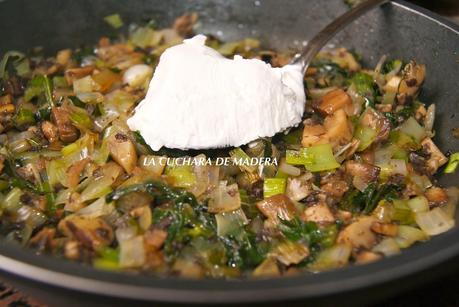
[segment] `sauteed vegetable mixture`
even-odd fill
[[[154,153],[143,141],[139,134],[128,129],[126,122],[138,102],[143,98],[160,55],[167,48],[190,36],[197,18],[195,14],[187,14],[177,19],[170,29],[157,29],[151,24],[130,27],[129,36],[112,39],[103,36],[95,47],[61,50],[53,57],[45,57],[38,49],[25,54],[14,51],[6,53],[0,63],[0,168],[1,232],[6,240],[15,241],[38,252],[82,262],[100,269],[138,271],[160,275],[176,275],[194,278],[208,277],[217,278],[264,277],[321,271],[353,264],[366,263],[399,253],[403,249],[453,228],[458,189],[437,187],[432,176],[449,160],[432,141],[435,105],[422,103],[417,97],[426,76],[426,66],[420,63],[383,57],[374,69],[362,68],[357,55],[343,48],[320,53],[309,68],[304,79],[308,98],[303,125],[269,139],[260,139],[240,148],[193,152],[164,149]],[[293,52],[281,53],[264,49],[257,40],[249,38],[240,41],[224,43],[212,37],[207,43],[226,56],[256,57],[277,67],[290,62]],[[262,157],[278,163],[253,164],[240,162]],[[121,17],[115,15],[105,18],[115,28],[122,26]],[[217,165],[217,158],[227,157],[235,163]],[[445,169],[452,173],[458,162],[456,157]]]

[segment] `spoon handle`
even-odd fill
[[[302,64],[303,74],[305,73],[311,61],[316,55],[327,43],[330,40],[341,30],[346,26],[370,10],[383,4],[391,0],[367,0],[348,11],[329,24],[309,41],[306,46],[300,54],[296,56],[292,63],[293,64]]]

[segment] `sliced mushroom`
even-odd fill
[[[376,237],[375,233],[371,229],[373,224],[376,220],[376,218],[368,216],[362,216],[352,223],[343,229],[339,234],[337,240],[338,243],[347,243],[351,244],[355,248],[365,248],[370,249],[376,242]]]
[[[30,239],[28,243],[30,247],[38,249],[39,251],[50,250],[53,248],[53,240],[56,232],[55,228],[51,228],[47,227],[41,230]]]
[[[425,138],[421,143],[423,150],[424,151],[430,154],[430,156],[427,160],[426,163],[427,169],[430,175],[432,175],[436,173],[439,167],[440,167],[445,164],[448,160],[448,159],[438,148],[431,139],[432,138]]]
[[[132,173],[137,163],[137,156],[135,147],[134,143],[124,134],[119,132],[110,137],[108,141],[109,149],[111,157],[120,165],[122,166],[124,170],[128,173]]]
[[[348,183],[344,180],[343,174],[341,170],[339,170],[335,172],[321,178],[321,184],[320,189],[330,196],[337,199],[341,198],[344,194],[348,191],[349,187]]]
[[[359,264],[365,264],[373,262],[378,260],[382,258],[382,255],[374,252],[368,251],[360,251],[356,256],[356,263]]]
[[[371,128],[373,130],[378,132],[375,142],[380,142],[386,140],[389,136],[390,131],[391,127],[389,120],[383,115],[379,112],[370,107],[365,110],[360,122],[362,126]]]
[[[309,147],[313,145],[320,144],[328,143],[329,141],[328,137],[326,134],[326,130],[324,126],[319,124],[313,124],[305,123],[304,129],[303,130],[302,141],[302,145],[305,147]]]
[[[390,223],[376,222],[374,222],[371,227],[371,230],[379,234],[394,237],[398,234],[398,225]]]
[[[102,218],[87,218],[82,216],[70,215],[58,223],[58,230],[66,236],[75,239],[87,248],[94,250],[96,250],[102,247],[110,245],[114,238],[113,230]]]
[[[380,172],[380,168],[376,166],[364,162],[360,162],[353,160],[349,160],[345,162],[345,169],[346,173],[355,178],[356,177],[360,178],[362,180],[367,184],[374,181],[378,178]]]
[[[403,71],[403,76],[398,89],[397,99],[399,103],[403,105],[411,103],[416,96],[420,89],[425,79],[426,69],[425,65],[421,64],[417,64],[415,61],[411,61],[410,63],[406,65]]]
[[[53,143],[57,141],[58,141],[59,137],[58,128],[52,123],[48,121],[44,121],[41,125],[41,129],[44,135],[49,142],[49,143]]]
[[[85,67],[71,68],[66,70],[65,72],[65,76],[66,80],[69,85],[72,85],[74,80],[80,79],[91,74],[94,71],[95,67],[93,66],[83,66]]]
[[[302,215],[302,219],[305,221],[313,222],[321,224],[331,223],[335,221],[335,218],[333,214],[326,203],[322,202],[317,203],[317,204],[307,207],[304,211]]]
[[[288,197],[282,194],[278,194],[270,197],[258,202],[256,205],[257,207],[263,214],[266,217],[271,221],[275,223],[279,223],[279,218],[285,220],[291,220],[294,216],[296,212],[296,207]]]
[[[335,146],[348,144],[352,138],[352,126],[345,111],[342,109],[336,111],[331,115],[326,117],[324,121],[324,127],[326,131],[326,135],[331,143]]]
[[[192,34],[193,32],[193,27],[195,23],[196,23],[198,19],[198,15],[195,13],[187,13],[177,18],[174,23],[173,28],[178,34],[184,37],[186,37]]]
[[[431,207],[439,206],[445,203],[449,200],[449,198],[445,190],[441,188],[437,187],[430,187],[425,193],[425,195],[428,200]]]
[[[57,125],[60,140],[66,143],[74,142],[79,136],[78,130],[71,122],[68,110],[64,107],[53,107],[51,113],[52,118],[53,122]]]
[[[340,109],[344,109],[347,114],[353,114],[353,108],[352,101],[350,97],[344,90],[340,89],[336,89],[331,91],[324,95],[320,101],[318,101],[317,107],[323,114],[330,115]]]
[[[311,184],[307,178],[309,178],[308,177],[304,175],[296,178],[288,178],[286,190],[286,194],[288,198],[294,201],[299,201],[305,198],[312,192],[312,188]]]
[[[77,186],[80,181],[80,177],[87,164],[91,161],[89,158],[86,158],[76,162],[69,167],[66,172],[67,178],[67,186],[71,188],[73,188]]]
[[[157,250],[158,249],[162,246],[166,239],[168,234],[166,231],[159,229],[153,229],[145,232],[144,236],[145,244],[150,247]]]

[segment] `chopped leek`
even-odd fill
[[[357,151],[362,151],[369,147],[374,141],[375,140],[378,133],[377,130],[364,126],[359,126],[356,130],[354,137],[360,141]]]
[[[173,185],[177,187],[188,188],[192,187],[196,182],[196,177],[194,173],[191,165],[175,165],[173,166],[167,166],[165,172],[165,173],[172,181]]]
[[[453,153],[449,158],[448,164],[446,166],[444,170],[444,173],[454,173],[459,163],[459,152],[455,152],[457,153]]]
[[[412,117],[409,117],[400,127],[400,131],[407,135],[411,136],[417,143],[421,142],[424,137],[426,136],[426,132],[424,128]]]
[[[345,266],[348,262],[351,255],[352,249],[351,245],[345,244],[338,244],[333,246],[322,251],[317,255],[315,261],[308,267],[313,271],[323,271],[341,267]]]
[[[264,180],[263,189],[263,194],[264,198],[267,198],[274,195],[280,194],[284,194],[285,192],[287,180],[284,178],[267,178]]]
[[[26,56],[22,53],[17,51],[7,51],[0,62],[0,79],[6,79],[8,76],[7,67],[8,61],[12,58],[19,58],[15,61],[21,61]]]
[[[241,169],[242,171],[246,171],[252,173],[256,171],[257,170],[257,166],[253,165],[250,164],[250,156],[247,155],[240,147],[234,149],[229,152],[230,157],[233,159],[234,163],[238,165]]]
[[[286,150],[286,161],[288,164],[295,165],[303,165],[307,164],[312,163],[313,159],[313,157],[312,156],[307,154],[307,152],[303,151]]]
[[[409,226],[403,225],[399,225],[398,229],[398,233],[395,239],[397,243],[400,248],[406,248],[418,241],[424,241],[428,239],[428,236],[421,230],[417,228]]]
[[[109,25],[115,29],[121,28],[123,26],[123,22],[119,14],[114,14],[104,17],[104,21],[109,24]]]
[[[335,169],[340,166],[336,160],[333,154],[332,148],[330,144],[321,144],[306,148],[302,148],[300,151],[286,150],[286,163],[294,165],[304,165],[306,169],[312,172],[316,172]]]
[[[239,228],[248,224],[248,220],[245,215],[243,210],[239,208],[239,209],[232,211],[219,213],[215,215],[217,226],[217,234],[220,236],[225,236],[230,234],[234,234]]]

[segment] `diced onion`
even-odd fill
[[[137,227],[135,226],[128,226],[124,227],[121,227],[116,229],[115,233],[117,241],[120,242],[121,242],[132,239],[133,238],[137,235]]]
[[[279,171],[285,174],[296,177],[297,175],[298,177],[301,173],[301,170],[293,165],[287,164],[285,160],[282,160],[279,166]]]
[[[143,85],[147,82],[148,82],[153,72],[153,69],[149,66],[145,64],[139,64],[132,66],[128,69],[126,71],[123,76],[123,83],[127,84],[132,87],[138,87]]]
[[[338,244],[331,247],[320,252],[317,256],[315,262],[311,266],[312,271],[323,271],[341,267],[345,266],[348,262],[352,251],[351,245],[345,244]]]
[[[437,235],[447,231],[455,226],[455,220],[450,217],[441,209],[437,207],[427,212],[420,212],[416,213],[415,218],[417,224],[426,234],[431,235]]]
[[[286,241],[279,244],[274,250],[272,254],[276,259],[285,265],[297,264],[307,257],[309,256],[309,251],[308,247],[303,244],[299,242]]]
[[[225,181],[221,181],[218,187],[214,189],[214,190],[208,204],[208,208],[209,212],[216,213],[228,212],[236,210],[241,207],[241,201],[237,183],[227,186]]]
[[[220,236],[225,236],[235,231],[241,227],[248,224],[248,220],[244,213],[242,209],[238,209],[231,212],[225,212],[219,213],[215,215],[217,226],[217,234]]]
[[[385,238],[378,244],[373,248],[373,252],[381,253],[385,255],[386,256],[391,256],[396,254],[400,252],[400,248],[395,239],[391,238]]]
[[[400,131],[412,137],[418,142],[419,142],[426,136],[426,132],[424,128],[412,117],[409,117],[400,127]]]
[[[127,240],[119,241],[120,246],[120,250],[119,261],[120,266],[124,268],[129,268],[138,267],[142,266],[145,262],[146,256],[145,258],[144,240],[143,236],[137,236]]]
[[[429,206],[427,198],[423,196],[418,196],[413,198],[412,198],[407,202],[412,211],[416,213],[421,212],[425,212],[429,211]]]
[[[90,218],[94,218],[110,214],[114,209],[114,208],[113,204],[107,204],[105,200],[105,197],[102,197],[97,200],[89,205],[77,211],[76,214]]]

